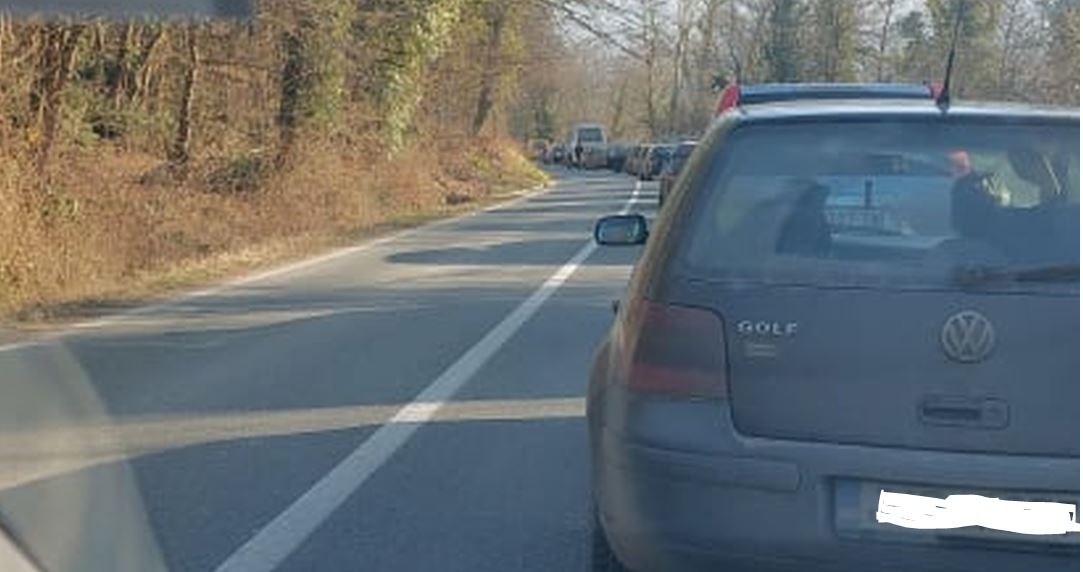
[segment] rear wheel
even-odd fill
[[[595,513],[591,530],[590,563],[590,572],[630,572],[617,558],[612,549],[599,522],[597,515]]]

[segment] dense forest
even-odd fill
[[[371,230],[445,212],[545,179],[519,152],[529,138],[558,138],[574,120],[596,119],[622,139],[696,134],[707,124],[719,88],[731,81],[939,81],[956,12],[962,14],[957,88],[962,97],[1079,105],[1079,4],[1060,0],[258,0],[253,18],[241,21],[0,19],[0,315],[30,318],[79,307],[88,301],[150,294],[300,253]]]
[[[446,212],[449,207],[540,182],[544,178],[507,139],[511,103],[530,53],[544,52],[545,28],[527,24],[551,17],[547,9],[533,4],[475,0],[264,0],[256,3],[256,16],[246,21],[37,21],[0,16],[0,314],[18,312],[27,317],[71,303],[151,292],[296,254],[379,227]]]

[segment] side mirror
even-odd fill
[[[594,235],[596,243],[600,245],[641,245],[646,242],[648,235],[647,219],[641,214],[629,214],[627,215],[616,215],[603,217],[595,224]]]

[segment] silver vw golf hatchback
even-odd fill
[[[647,243],[611,330],[600,345],[589,379],[588,415],[595,521],[592,564],[595,570],[864,570],[1011,571],[1079,569],[1078,499],[1079,495],[1079,111],[974,103],[946,108],[917,100],[798,102],[736,108],[715,121],[650,230],[641,215],[607,216],[595,228],[597,242],[617,245]],[[993,512],[1059,506],[1064,520],[1041,533],[992,517]],[[957,521],[909,512],[885,499],[923,499]],[[986,498],[984,513],[965,516],[948,498]]]

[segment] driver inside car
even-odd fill
[[[1031,253],[1029,257],[1033,258],[1033,252],[1049,252],[1057,250],[1056,245],[1049,243],[1050,225],[1055,223],[1060,201],[1056,194],[1048,192],[1046,181],[1031,181],[1042,187],[1041,198],[1032,206],[1014,206],[1005,202],[1002,197],[1012,194],[1011,190],[997,191],[998,180],[995,175],[978,172],[972,168],[969,153],[960,150],[952,152],[949,157],[951,171],[955,181],[952,186],[951,197],[951,223],[962,239],[996,249],[1001,256],[1010,259],[1021,258],[1020,253]]]
[[[956,181],[952,184],[951,199],[951,210],[952,224],[961,237],[995,245],[997,231],[996,216],[1000,209],[998,199],[991,191],[989,178],[974,171],[971,165],[969,155],[966,151],[954,151],[949,156],[951,172]]]

